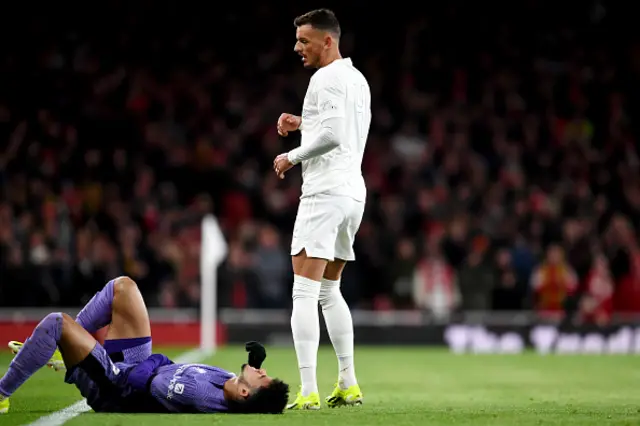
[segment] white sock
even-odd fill
[[[292,293],[293,307],[291,322],[292,333],[299,367],[302,385],[301,395],[305,396],[318,391],[316,375],[317,357],[320,334],[318,307],[318,301],[321,283],[298,275],[294,275],[294,284]]]
[[[339,379],[340,386],[344,389],[357,384],[355,373],[354,360],[354,334],[352,317],[348,306],[340,290],[340,281],[335,281],[323,279],[321,285],[320,300],[327,329],[335,351],[338,360],[339,370]]]

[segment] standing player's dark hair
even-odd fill
[[[333,11],[326,9],[317,9],[304,14],[294,19],[294,26],[299,27],[305,25],[309,25],[313,28],[333,33],[338,38],[340,38],[341,30],[339,23]]]
[[[281,414],[284,410],[287,404],[289,396],[289,385],[278,379],[273,379],[269,385],[265,387],[261,387],[245,400],[241,401],[229,401],[229,410],[233,413],[256,414]]]

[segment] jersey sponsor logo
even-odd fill
[[[185,364],[177,369],[169,383],[167,394],[166,396],[167,400],[171,400],[175,394],[182,394],[184,390],[184,385],[178,382],[181,378],[184,371],[188,368],[192,366],[192,364]],[[180,391],[178,392],[177,387]]]
[[[184,384],[180,383],[176,383],[174,389],[174,393],[177,394],[182,394],[184,391]]]

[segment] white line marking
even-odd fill
[[[70,406],[46,416],[44,416],[25,426],[60,426],[72,419],[83,413],[91,410],[91,409],[84,399],[75,403]],[[175,363],[194,363],[203,359],[207,355],[196,349],[182,354],[175,359]]]
[[[67,421],[75,417],[84,412],[91,410],[91,409],[87,404],[85,399],[77,402],[70,406],[46,416],[40,418],[34,422],[31,423],[27,426],[61,426]]]

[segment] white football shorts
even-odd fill
[[[320,258],[332,261],[337,258],[342,260],[351,261],[355,260],[353,245],[364,214],[365,204],[350,197],[325,194],[318,194],[301,198],[292,236],[291,255],[297,255],[304,249],[308,257]]]

